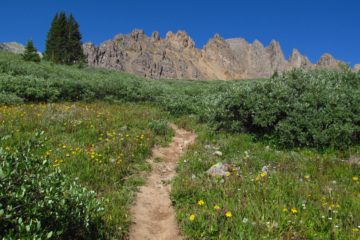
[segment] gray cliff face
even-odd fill
[[[25,52],[25,47],[22,45],[18,43],[14,42],[10,42],[8,43],[0,43],[0,50],[6,51],[18,54],[21,54]]]
[[[226,40],[217,35],[210,39],[203,49],[199,49],[195,47],[195,42],[183,30],[176,33],[168,32],[163,40],[157,31],[148,36],[142,30],[136,29],[129,34],[118,34],[114,38],[103,43],[98,47],[91,43],[84,43],[83,49],[89,65],[99,67],[118,70],[131,73],[148,78],[159,79],[197,79],[201,80],[210,79],[222,79],[220,80],[270,77],[275,71],[279,73],[293,69],[300,68],[307,70],[318,68],[325,68],[338,70],[340,61],[336,60],[331,55],[326,54],[321,58],[317,64],[312,64],[306,56],[301,55],[295,48],[287,61],[278,42],[274,40],[266,47],[256,39],[252,44],[241,38],[230,39]]]

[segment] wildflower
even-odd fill
[[[230,172],[226,172],[225,175],[227,177],[228,177],[232,174]]]
[[[214,208],[215,210],[219,210],[220,208],[220,206],[219,205],[215,205]]]
[[[260,176],[262,177],[266,177],[267,176],[267,172],[263,171],[264,172],[261,172]]]
[[[245,224],[249,221],[248,220],[247,218],[243,218],[242,222]]]
[[[232,216],[232,212],[231,211],[227,211],[225,214],[225,215],[227,218],[231,218]]]
[[[258,181],[260,180],[260,177],[258,176],[256,176],[255,180]]]
[[[310,175],[305,175],[304,178],[308,180],[310,177]]]
[[[190,222],[191,221],[194,221],[196,216],[194,215],[196,214],[191,214],[189,217]]]
[[[291,212],[294,214],[297,214],[298,212],[299,211],[295,208],[291,208]]]
[[[360,230],[357,228],[352,228],[352,231],[355,232],[359,232]]]
[[[358,181],[360,179],[356,176],[355,176],[353,177],[352,178],[353,181]]]
[[[200,200],[196,203],[200,206],[206,205],[204,204],[206,203],[202,200]]]

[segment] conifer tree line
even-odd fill
[[[47,36],[46,44],[46,48],[44,54],[44,58],[49,61],[60,64],[73,64],[83,62],[85,58],[82,49],[81,42],[82,36],[80,32],[79,25],[71,13],[68,17],[65,12],[61,12],[56,14],[51,24],[51,26]]]

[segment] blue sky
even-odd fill
[[[298,48],[300,52],[308,56],[312,62],[316,62],[322,53],[329,52],[337,58],[352,64],[360,62],[360,1],[352,0],[250,0],[246,1],[226,0],[217,1],[207,0],[131,0],[1,0],[0,17],[0,42],[16,41],[24,44],[28,39],[32,39],[39,50],[43,51],[47,32],[51,21],[55,13],[62,10],[73,13],[80,24],[84,42],[91,41],[97,44],[111,38],[118,33],[127,33],[136,28],[142,28],[149,35],[156,30],[163,36],[169,31],[185,30],[194,39],[197,47],[202,47],[215,33],[219,33],[223,38],[243,37],[251,42],[257,38],[266,45],[273,39],[277,39],[280,43],[287,58],[293,48]]]

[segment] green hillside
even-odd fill
[[[90,68],[82,65],[68,66],[58,65],[43,61],[39,64],[26,62],[16,55],[0,51],[0,236],[4,239],[126,239],[131,221],[129,210],[138,186],[144,184],[144,172],[150,170],[146,161],[155,145],[164,146],[170,142],[173,132],[167,125],[171,122],[197,133],[198,137],[195,143],[178,162],[177,176],[172,183],[171,199],[176,209],[177,218],[182,234],[190,239],[360,239],[360,74],[345,69],[341,72],[321,71],[308,72],[294,71],[270,79],[222,81],[151,80],[120,72]],[[215,177],[207,175],[207,170],[217,163],[227,164],[228,170],[225,176]]]

